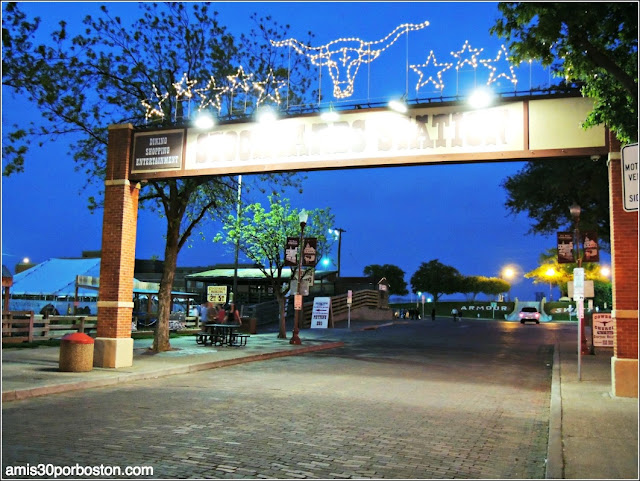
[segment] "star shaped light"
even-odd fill
[[[457,62],[455,67],[457,71],[466,64],[468,64],[474,68],[476,68],[478,62],[477,58],[479,54],[483,51],[483,48],[477,49],[472,49],[468,41],[465,42],[461,50],[456,52],[451,51],[451,55],[457,59]],[[463,58],[466,50],[471,57]]]
[[[246,95],[251,89],[254,74],[246,74],[242,66],[240,66],[237,71],[235,75],[226,76],[230,83],[229,91],[232,93],[239,89],[245,92]]]
[[[184,72],[182,79],[178,82],[172,84],[176,92],[176,101],[180,101],[182,99],[191,99],[193,95],[192,88],[197,82],[197,80],[188,80],[187,74]]]
[[[490,70],[489,79],[488,77],[487,85],[489,85],[502,77],[512,82],[515,88],[517,81],[516,74],[508,56],[508,52],[502,44],[495,59],[484,59],[479,61]],[[503,55],[504,53],[504,58],[503,65],[505,62],[507,67],[501,69],[500,73],[496,75],[497,67],[491,64],[498,63]]]
[[[259,91],[258,98],[256,104],[257,107],[263,102],[270,99],[278,105],[280,104],[280,97],[279,90],[285,86],[286,82],[278,80],[275,77],[272,69],[270,69],[265,81],[261,82],[254,82],[253,85],[255,89]]]
[[[164,112],[162,109],[162,105],[164,101],[169,97],[169,93],[165,93],[162,95],[159,94],[156,86],[154,83],[153,87],[153,91],[157,102],[157,108],[152,104],[153,100],[149,98],[141,101],[141,104],[146,108],[145,117],[145,122],[150,118],[155,117],[164,118]]]
[[[416,94],[421,87],[426,85],[430,82],[433,83],[434,87],[438,89],[442,92],[444,85],[442,78],[442,73],[451,68],[454,64],[445,62],[438,63],[433,51],[431,50],[425,63],[423,64],[409,65],[419,76],[418,82],[416,85]],[[433,67],[444,67],[436,72],[436,80],[431,74],[424,82],[423,79],[425,75],[423,70],[427,70],[430,64]]]
[[[200,89],[194,89],[195,93],[198,94],[201,100],[199,105],[198,110],[202,110],[206,108],[210,105],[216,107],[219,113],[222,107],[221,102],[221,97],[228,89],[228,87],[216,87],[215,77],[211,76],[206,86]]]

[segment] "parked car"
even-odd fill
[[[520,310],[519,316],[521,324],[523,324],[527,321],[533,321],[537,324],[539,324],[540,314],[537,309],[538,308],[525,306]]]

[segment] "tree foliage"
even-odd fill
[[[581,86],[582,94],[595,100],[594,109],[585,120],[584,127],[605,124],[623,142],[638,141],[638,2],[502,2],[498,6],[502,16],[491,29],[491,33],[507,40],[513,63],[517,64],[522,61],[539,60],[545,66],[550,66],[556,75],[571,83]]]
[[[389,295],[404,295],[408,294],[407,285],[406,281],[404,279],[405,272],[397,266],[388,264],[381,265],[374,264],[368,265],[364,268],[363,273],[366,276],[374,277],[378,283],[384,277],[389,283]]]
[[[525,278],[532,279],[534,284],[548,284],[558,287],[562,296],[568,296],[568,282],[573,280],[573,270],[578,265],[574,263],[559,263],[557,248],[551,248],[542,253],[539,258],[539,265],[534,269],[524,274]],[[609,279],[603,275],[600,265],[596,263],[585,262],[581,264],[585,271],[585,279],[594,281],[594,290],[596,290],[596,298],[600,301],[607,302],[607,293],[611,288],[611,283]]]
[[[236,40],[217,20],[217,14],[210,3],[171,3],[161,4],[142,2],[130,6],[141,10],[137,19],[133,13],[125,19],[110,14],[106,6],[101,6],[101,15],[85,17],[81,31],[71,33],[62,19],[48,41],[38,44],[36,39],[42,21],[37,17],[29,19],[16,3],[3,4],[3,86],[35,105],[42,115],[41,122],[3,128],[3,175],[22,172],[34,138],[40,146],[45,142],[68,139],[70,155],[76,163],[76,168],[86,174],[87,181],[101,184],[104,177],[108,125],[130,123],[139,126],[147,123],[147,112],[141,101],[147,100],[156,92],[174,92],[184,76],[206,82],[210,77],[224,79],[242,65],[249,66],[258,78],[271,70],[280,77],[286,69],[289,74],[288,102],[299,103],[311,92],[305,64],[296,57],[291,64],[283,52],[276,52],[265,39],[284,39],[288,29],[267,18],[252,17],[253,27],[249,33]],[[144,184],[140,196],[141,206],[156,212],[167,220],[164,272],[160,284],[158,322],[153,348],[159,351],[170,350],[168,331],[171,291],[178,254],[201,221],[221,215],[234,200],[237,184],[233,177],[193,178],[153,181]],[[161,127],[187,124],[191,107],[188,101],[169,94],[159,105],[163,116],[152,126]],[[247,114],[237,98],[235,103],[227,105],[229,116],[236,112]],[[280,187],[298,183],[295,178],[282,177],[277,181]],[[101,199],[89,198],[92,208],[100,205]],[[265,176],[255,176],[255,183],[265,182]]]
[[[514,175],[505,179],[501,184],[507,193],[505,205],[513,215],[526,212],[532,223],[528,233],[545,235],[554,234],[563,227],[570,226],[573,221],[568,207],[575,202],[581,206],[580,227],[584,230],[597,230],[601,248],[608,249],[610,245],[610,225],[609,208],[608,169],[604,159],[593,161],[588,158],[579,159],[547,159],[528,162],[521,170]]]
[[[258,265],[272,286],[280,307],[280,328],[278,337],[286,338],[284,307],[285,295],[289,289],[290,281],[297,277],[297,267],[292,267],[290,276],[285,277],[285,249],[288,237],[299,237],[301,232],[298,209],[292,209],[289,200],[274,194],[269,196],[269,210],[265,209],[261,203],[256,203],[246,206],[239,215],[230,215],[224,220],[223,231],[215,239],[226,244],[237,245],[240,251],[249,259]],[[317,261],[329,250],[333,241],[326,234],[335,221],[329,209],[320,208],[308,211],[309,216],[304,232],[304,237],[315,237],[317,241]],[[287,289],[282,287],[288,283]]]
[[[461,284],[461,275],[457,269],[451,266],[442,264],[439,260],[434,259],[426,263],[424,261],[410,279],[414,293],[419,291],[429,293],[433,298],[435,304],[442,295],[451,294],[456,292],[460,292]]]

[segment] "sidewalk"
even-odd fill
[[[611,393],[611,350],[596,348],[596,355],[581,355],[581,380],[578,380],[577,342],[559,342],[555,348],[551,397],[547,478],[560,479],[638,479],[638,398],[614,397]]]
[[[126,382],[174,375],[285,356],[297,355],[319,350],[336,348],[342,346],[343,342],[321,340],[314,332],[305,336],[305,342],[301,345],[291,345],[288,340],[277,338],[277,331],[251,335],[247,346],[237,347],[217,347],[196,345],[194,336],[182,336],[171,339],[172,351],[154,354],[148,349],[152,344],[152,339],[134,339],[133,366],[115,369],[105,368],[95,368],[88,372],[59,372],[59,347],[49,347],[10,349],[2,349],[2,400],[5,402],[81,389],[109,386]]]
[[[557,341],[552,374],[547,472],[546,477],[552,479],[638,479],[638,399],[613,397],[611,393],[611,353],[605,350],[582,356],[580,382],[577,373],[577,355],[575,342]],[[135,340],[134,345],[134,362],[132,367],[116,369],[95,368],[87,373],[64,373],[58,371],[59,347],[44,347],[33,349],[2,349],[2,400],[6,402],[74,390],[113,385],[130,381],[154,378],[285,356],[298,355],[313,351],[336,348],[348,343],[350,332],[346,329],[338,328],[327,330],[303,330],[303,345],[290,345],[288,340],[278,339],[275,331],[252,335],[247,346],[237,348],[227,347],[204,347],[195,344],[193,335],[170,340],[174,351],[156,354],[148,353],[152,339]],[[352,330],[367,330],[404,322],[403,321],[352,325]]]

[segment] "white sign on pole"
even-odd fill
[[[622,160],[621,165],[623,180],[623,206],[625,211],[638,211],[639,200],[638,185],[639,180],[638,169],[639,156],[637,143],[622,147]]]
[[[352,290],[348,290],[347,295],[347,304],[352,304]]]
[[[331,299],[330,297],[315,297],[314,300],[311,321],[311,328],[328,328],[329,314],[330,313]]]
[[[577,300],[584,297],[584,268],[574,268],[573,273],[574,277],[573,284],[573,299]]]
[[[594,347],[613,347],[614,343],[614,332],[615,320],[611,318],[611,313],[593,313],[592,317],[593,331],[593,343]]]

